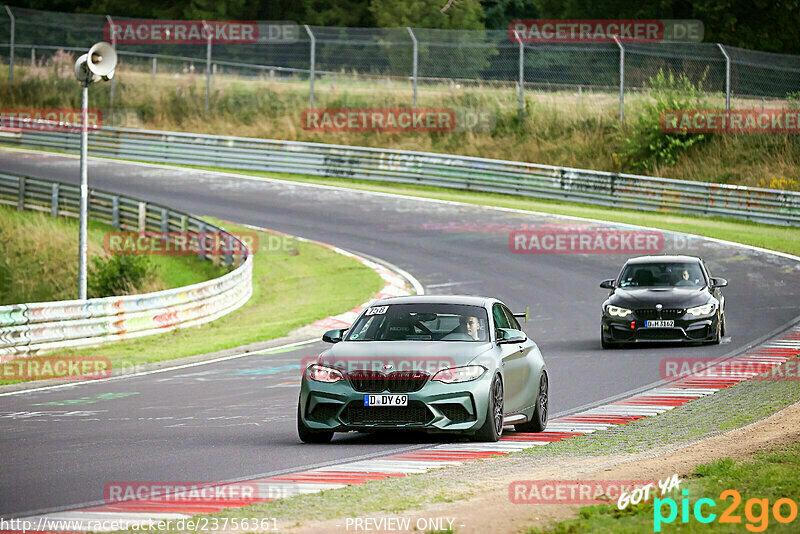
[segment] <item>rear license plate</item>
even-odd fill
[[[663,328],[674,327],[674,320],[648,320],[644,322],[646,328]]]
[[[364,406],[407,406],[408,402],[408,395],[398,394],[380,394],[378,395],[364,395]]]

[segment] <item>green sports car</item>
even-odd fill
[[[543,358],[537,346],[522,330],[514,314],[497,299],[469,296],[408,296],[376,300],[363,310],[350,328],[325,332],[322,340],[335,344],[304,367],[297,416],[298,435],[302,441],[314,443],[329,442],[335,432],[403,429],[465,434],[481,441],[499,441],[504,425],[513,425],[517,431],[536,432],[545,430],[548,412],[548,376]]]

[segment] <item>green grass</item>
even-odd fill
[[[800,228],[769,225],[719,217],[709,217],[600,207],[586,204],[529,198],[499,194],[461,191],[438,187],[392,183],[379,183],[363,180],[328,178],[281,173],[237,170],[233,169],[197,166],[193,168],[299,182],[338,186],[360,190],[382,192],[482,205],[517,209],[521,210],[602,220],[606,221],[645,226],[671,231],[683,232],[741,243],[800,256]]]
[[[687,523],[682,523],[681,508],[683,496],[674,491],[663,497],[675,499],[678,513],[672,523],[661,525],[660,532],[712,533],[747,532],[766,530],[770,532],[797,532],[800,525],[800,517],[787,524],[778,523],[772,514],[773,505],[778,499],[789,498],[797,505],[800,492],[800,478],[796,477],[800,469],[800,444],[795,444],[787,448],[766,454],[758,454],[746,461],[723,459],[699,466],[681,484],[681,491],[688,490],[689,515]],[[656,513],[655,502],[651,500],[619,511],[617,503],[591,506],[581,508],[576,519],[558,522],[543,529],[534,528],[528,529],[527,534],[568,534],[590,532],[624,534],[636,534],[654,531]],[[718,522],[722,513],[734,504],[733,497],[719,498],[722,492],[728,489],[738,491],[742,500],[730,515],[740,517],[742,524],[736,525]],[[693,515],[694,504],[701,498],[710,498],[718,504],[712,509],[706,504],[702,509],[703,514],[716,513],[716,520],[707,524],[699,523]],[[764,511],[760,505],[750,506],[751,516],[746,515],[749,499],[766,500],[769,508]],[[669,516],[669,505],[659,505],[658,517]],[[783,504],[782,511],[784,517],[789,515],[789,507]]]
[[[78,260],[78,219],[63,217],[54,218],[45,213],[29,211],[20,212],[7,206],[0,206],[0,305],[73,299],[77,298]],[[147,292],[178,287],[197,283],[217,277],[227,272],[226,268],[193,257],[183,256],[149,256],[148,260],[155,272],[137,287],[131,288],[131,293]],[[88,221],[88,245],[90,264],[92,258],[108,257],[103,248],[103,236],[114,229],[110,226],[96,221]]]
[[[226,349],[284,336],[294,329],[325,317],[343,312],[367,301],[385,285],[377,273],[353,259],[334,252],[328,248],[290,238],[286,248],[294,252],[270,251],[265,244],[272,233],[256,232],[261,246],[254,255],[253,294],[249,301],[239,309],[211,323],[192,328],[178,329],[167,333],[77,350],[58,350],[58,356],[109,356],[113,369],[167,360]],[[232,232],[252,232],[248,228],[207,218]],[[0,380],[0,385],[13,382]]]

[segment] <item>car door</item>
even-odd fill
[[[529,378],[530,372],[526,356],[531,347],[526,347],[527,343],[500,344],[504,381],[504,410],[506,414],[515,413],[527,407],[523,405],[526,398],[525,387]],[[496,328],[519,328],[518,324],[511,313],[501,304],[495,303],[493,307],[493,316]],[[510,320],[514,320],[514,326]]]

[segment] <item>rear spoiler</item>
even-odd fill
[[[526,323],[529,321],[530,315],[530,307],[526,307],[526,308],[525,312],[515,313],[511,314],[515,317],[520,318],[524,318],[524,322]]]

